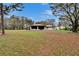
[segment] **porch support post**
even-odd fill
[[[32,29],[30,26],[30,31]]]
[[[39,30],[39,26],[37,26],[37,30]]]

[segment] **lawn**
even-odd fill
[[[71,32],[73,31],[65,30],[56,30],[54,31],[61,32]]]
[[[6,30],[6,34],[4,35],[0,35],[0,55],[6,55],[4,56],[8,55],[12,55],[17,56],[18,54],[18,56],[22,55],[25,56],[30,55],[30,56],[34,55],[32,56],[37,55],[79,55],[79,34],[68,32],[51,31],[33,31],[19,30]]]

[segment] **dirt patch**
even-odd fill
[[[45,38],[46,39],[44,44],[43,44],[41,48],[40,46],[39,53],[38,55],[79,55],[79,34],[71,33],[62,33],[64,32],[60,33],[62,32],[48,31],[43,31],[42,33],[44,34]]]

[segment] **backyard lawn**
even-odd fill
[[[17,56],[18,54],[18,56],[22,55],[25,56],[30,55],[30,56],[34,55],[32,56],[37,55],[35,56],[42,55],[53,55],[51,56],[56,55],[79,55],[79,34],[77,33],[58,31],[33,31],[19,30],[6,30],[6,34],[4,35],[0,35],[0,55],[6,55],[4,56],[8,55],[12,55]]]

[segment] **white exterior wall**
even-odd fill
[[[53,30],[53,28],[48,28],[48,30]]]

